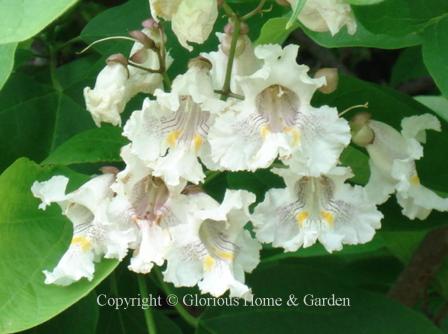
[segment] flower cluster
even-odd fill
[[[67,178],[54,175],[50,180],[33,184],[32,191],[42,201],[41,210],[51,203],[58,203],[63,213],[73,223],[73,237],[68,250],[52,271],[45,271],[46,283],[66,285],[85,277],[91,281],[94,272],[94,262],[104,257],[123,260],[129,249],[132,252],[129,269],[138,273],[149,273],[154,265],[164,267],[163,278],[177,286],[198,286],[202,292],[218,296],[230,291],[230,296],[251,298],[251,289],[245,284],[245,274],[251,272],[260,261],[261,242],[295,252],[301,247],[309,247],[319,241],[328,252],[341,250],[344,245],[368,243],[381,225],[382,213],[376,207],[395,191],[404,214],[410,218],[425,218],[432,209],[448,211],[448,199],[442,199],[419,183],[414,161],[423,156],[424,129],[440,130],[440,124],[433,115],[414,116],[403,120],[401,134],[388,125],[360,116],[350,123],[339,116],[337,109],[327,105],[316,107],[310,104],[317,89],[329,92],[334,71],[324,71],[312,78],[308,66],[297,64],[298,46],[260,45],[254,48],[243,30],[239,36],[229,86],[233,94],[222,100],[219,91],[226,76],[225,65],[228,63],[230,27],[224,34],[217,34],[221,43],[217,52],[204,53],[189,63],[188,71],[176,77],[170,89],[162,89],[162,75],[170,61],[162,49],[165,37],[154,21],[135,37],[138,39],[131,52],[130,59],[138,60],[139,67],[122,56],[112,58],[98,76],[95,89],[85,88],[86,106],[98,126],[102,122],[121,124],[120,116],[129,98],[139,92],[151,93],[139,110],[134,111],[123,127],[123,135],[131,142],[122,148],[121,155],[127,167],[120,171],[109,168],[73,192],[66,194]],[[217,1],[150,1],[153,12],[159,18],[171,20],[173,30],[186,48],[188,41],[202,43],[210,32],[217,14]],[[258,204],[254,194],[244,190],[227,190],[221,204],[204,192],[200,186],[205,182],[207,171],[255,171],[260,168],[270,168],[275,161],[277,168],[271,170],[283,178],[286,187],[269,190]],[[299,18],[305,25],[317,15],[325,23],[325,28],[335,34],[344,24],[351,30],[356,28],[348,6],[339,1],[309,0]],[[370,156],[371,177],[366,187],[351,184],[347,180],[353,176],[349,167],[341,166],[338,158],[351,141],[366,148]],[[324,24],[313,21],[315,30],[324,30]]]

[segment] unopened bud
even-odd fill
[[[232,35],[234,31],[234,24],[231,22],[230,22],[226,24],[224,28],[224,33],[227,35]],[[242,35],[247,35],[249,31],[249,27],[248,26],[245,22],[241,22],[240,25],[240,29],[239,34]]]
[[[291,5],[289,1],[285,0],[276,0],[276,3],[281,6],[286,7],[290,7]]]
[[[148,54],[148,50],[146,49],[140,49],[131,56],[130,59],[133,62],[138,64],[142,64],[145,63],[149,55]]]
[[[137,30],[136,30],[129,32],[129,34],[132,37],[144,46],[145,48],[150,49],[154,48],[155,43],[145,34],[141,31]]]
[[[106,64],[111,65],[109,64],[115,63],[119,63],[123,65],[123,66],[127,66],[128,64],[128,60],[123,54],[119,53],[109,56],[106,60]]]
[[[111,174],[115,175],[119,173],[120,170],[117,168],[113,166],[104,166],[100,168],[100,171],[104,174]]]
[[[365,147],[373,143],[374,139],[375,139],[375,135],[372,129],[370,128],[369,123],[371,116],[368,112],[362,112],[353,117],[353,118],[350,122],[351,133],[352,137],[352,142],[361,147]]]
[[[141,23],[143,28],[152,29],[158,29],[159,27],[159,23],[154,20],[153,18],[150,18],[145,20]]]
[[[330,94],[336,90],[337,89],[339,77],[338,76],[338,70],[335,68],[321,68],[315,73],[314,78],[318,78],[325,77],[326,81],[326,84],[318,89],[321,92],[325,94]]]
[[[237,43],[235,49],[235,57],[239,57],[244,51],[246,47],[246,37],[244,36],[240,36],[237,41]],[[224,54],[228,56],[231,48],[231,44],[232,38],[228,35],[224,35],[224,36],[221,42],[221,49],[224,53]]]
[[[207,71],[210,71],[212,67],[212,63],[207,59],[203,57],[199,56],[198,57],[191,59],[188,63],[188,68],[192,69],[190,68],[196,67],[200,69],[203,69]]]

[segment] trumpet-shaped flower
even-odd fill
[[[317,240],[330,252],[342,249],[343,244],[361,244],[370,241],[373,237],[376,229],[380,228],[380,222],[383,216],[369,200],[363,188],[343,183],[346,179],[352,176],[350,168],[336,167],[327,174],[317,177],[299,176],[290,169],[275,169],[274,172],[283,177],[286,185],[285,189],[272,189],[267,192],[264,201],[255,208],[252,218],[257,238],[262,242],[271,243],[275,247],[281,247],[288,251],[295,251],[299,248],[313,245]]]
[[[163,278],[177,286],[191,286],[198,285],[202,293],[209,293],[217,298],[230,289],[230,296],[250,299],[252,295],[248,286],[244,284],[245,272],[251,272],[259,262],[259,252],[261,247],[257,241],[253,239],[248,231],[244,229],[244,225],[248,222],[249,218],[248,206],[255,201],[255,196],[249,192],[228,190],[221,205],[205,194],[190,195],[193,209],[197,218],[189,224],[182,224],[172,230],[172,234],[175,241],[167,256],[167,267]]]
[[[150,0],[150,4],[151,12],[154,18],[160,17],[171,21],[171,26],[173,31],[176,35],[181,45],[191,51],[193,48],[187,43],[192,42],[201,44],[207,39],[211,32],[218,15],[218,6],[216,0]]]
[[[151,73],[145,70],[131,66],[126,66],[126,58],[120,61],[108,61],[108,63],[101,71],[98,75],[93,90],[89,87],[84,88],[84,96],[87,110],[90,112],[95,123],[99,127],[103,123],[110,123],[115,126],[121,126],[121,114],[132,97],[141,92],[151,94],[158,88],[162,87],[162,75],[158,73]],[[156,70],[160,68],[159,60],[155,51],[145,47],[145,46],[136,40],[131,50],[130,57],[136,57],[140,66]],[[158,32],[153,29],[146,28],[141,31],[157,45],[159,45],[162,38]],[[171,65],[172,59],[167,54],[167,66]]]
[[[98,261],[102,256],[121,260],[127,253],[128,248],[136,239],[136,230],[133,226],[122,221],[113,219],[108,210],[113,193],[110,187],[115,177],[111,174],[105,174],[94,178],[86,183],[77,190],[65,195],[65,190],[69,180],[63,176],[55,176],[47,181],[33,183],[32,190],[34,196],[42,200],[41,209],[54,202],[59,204],[63,213],[73,224],[73,235],[70,246],[57,265],[51,272],[44,271],[46,278],[45,282],[48,284],[67,285],[79,280],[84,277],[91,281],[94,273],[94,261]]]
[[[262,68],[250,76],[238,78],[244,95],[244,100],[229,107],[227,111],[217,118],[209,133],[209,139],[212,151],[212,159],[222,167],[231,170],[254,170],[267,167],[279,156],[287,162],[305,168],[304,173],[311,172],[316,175],[326,172],[335,165],[340,153],[350,140],[349,126],[345,120],[338,117],[337,110],[326,106],[319,108],[311,107],[310,102],[315,90],[325,83],[325,78],[313,79],[308,76],[308,66],[296,64],[298,46],[290,45],[282,49],[277,45],[266,45],[255,48],[255,55],[264,62]],[[293,155],[297,150],[299,155]]]
[[[201,182],[205,178],[198,156],[208,165],[210,148],[207,139],[208,130],[214,115],[222,110],[226,104],[216,98],[208,72],[204,69],[194,66],[183,75],[179,75],[173,82],[172,92],[168,93],[156,90],[157,102],[145,100],[142,110],[135,111],[124,128],[124,135],[132,141],[131,151],[153,169],[152,175],[163,178],[168,185],[176,186],[185,180],[195,183]]]
[[[373,132],[374,136],[373,142],[366,146],[370,158],[369,163],[371,175],[366,188],[371,200],[379,204],[384,202],[395,190],[398,202],[403,209],[403,214],[411,219],[425,219],[433,209],[440,211],[448,211],[448,198],[442,198],[421,184],[416,170],[415,161],[423,157],[423,148],[421,144],[426,142],[425,129],[440,131],[440,123],[437,118],[429,114],[424,115],[407,117],[402,120],[402,129],[401,134],[392,127],[384,123],[373,120],[369,121],[368,126]]]
[[[131,97],[129,93],[128,80],[129,73],[127,67],[120,63],[112,62],[104,67],[98,75],[96,81],[94,89],[88,87],[84,88],[84,96],[87,110],[90,112],[95,123],[99,127],[102,122],[110,123],[116,126],[121,124],[121,119],[120,115],[123,111],[127,103]]]
[[[165,260],[166,254],[173,242],[169,231],[172,227],[189,221],[187,196],[179,193],[183,185],[176,189],[169,189],[161,179],[153,176],[150,169],[136,156],[132,154],[129,145],[122,148],[122,156],[127,165],[125,169],[117,175],[117,181],[112,187],[117,194],[112,203],[117,213],[121,214],[122,219],[133,223],[138,227],[139,237],[129,266],[130,270],[140,273],[146,273],[150,272],[154,264],[162,265]]]
[[[337,34],[343,26],[347,26],[348,33],[352,35],[356,32],[357,26],[351,7],[343,0],[307,0],[299,14],[298,19],[304,26],[313,31],[320,32],[324,32],[328,31],[333,35]],[[287,0],[293,8],[296,4],[297,0]]]

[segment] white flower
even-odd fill
[[[150,169],[132,153],[128,144],[122,150],[122,156],[127,165],[125,170],[117,174],[117,181],[112,187],[117,194],[112,203],[116,211],[121,213],[123,219],[136,224],[139,230],[139,239],[129,266],[130,270],[140,273],[149,273],[154,264],[162,265],[165,260],[166,253],[169,249],[172,243],[170,228],[179,224],[189,222],[187,195],[180,194],[181,186],[177,189],[169,189],[161,179],[153,176]]]
[[[368,199],[363,188],[343,183],[346,179],[352,176],[350,168],[336,167],[328,173],[319,177],[301,176],[293,173],[291,169],[275,169],[274,172],[283,177],[287,187],[283,189],[272,189],[267,192],[264,201],[255,208],[252,218],[258,240],[267,243],[272,243],[274,247],[282,247],[287,251],[295,251],[301,247],[308,247],[314,244],[317,240],[330,252],[342,249],[342,244],[359,244],[369,242],[373,237],[376,229],[380,228],[380,222],[382,215]]]
[[[257,241],[253,239],[248,231],[244,229],[244,225],[248,222],[249,218],[248,206],[255,201],[255,196],[249,192],[228,190],[221,205],[205,194],[190,195],[192,206],[197,218],[189,224],[182,224],[172,230],[174,242],[167,256],[167,266],[164,276],[165,280],[172,283],[176,286],[191,286],[198,285],[202,293],[209,293],[217,298],[230,289],[230,296],[250,299],[252,295],[248,286],[244,284],[245,272],[251,272],[259,262],[259,252],[261,247]]]
[[[102,122],[114,124],[114,126],[121,125],[121,119],[120,115],[123,111],[127,103],[131,97],[128,87],[128,72],[127,67],[120,63],[115,62],[111,62],[103,68],[97,77],[94,89],[88,87],[84,88],[84,96],[87,110],[90,112],[95,123],[99,127]]]
[[[176,12],[182,0],[149,0],[149,2],[151,13],[154,18],[155,19],[162,18],[166,20],[171,20],[173,16]]]
[[[357,27],[356,21],[352,12],[350,5],[343,0],[306,0],[305,4],[300,13],[298,19],[304,26],[313,31],[320,32],[324,32],[329,31],[333,35],[337,34],[343,26],[347,26],[348,33],[352,35],[355,34]],[[297,0],[287,0],[294,9]]]
[[[129,76],[130,95],[134,96],[139,93],[153,94],[155,90],[162,87],[163,81],[163,76],[158,73],[151,73],[142,69],[137,68],[133,66],[128,66]],[[130,57],[138,54],[139,63],[138,64],[149,69],[158,70],[160,66],[159,60],[157,54],[154,50],[146,48],[143,44],[136,42],[133,46],[130,53]],[[157,29],[144,28],[146,29],[140,30],[153,41],[155,45],[160,46],[162,37]],[[172,64],[172,59],[168,53],[167,56],[167,62],[166,66],[168,67]]]
[[[255,57],[253,45],[249,38],[245,35],[240,37],[240,41],[242,50],[241,54],[235,56],[233,65],[230,88],[233,93],[243,94],[238,82],[234,79],[238,76],[247,76],[252,74],[261,67],[261,61],[256,57]],[[202,53],[201,55],[212,63],[211,75],[215,89],[222,89],[225,79],[228,56],[222,49],[229,46],[227,45],[222,45],[231,37],[223,33],[216,33],[220,43],[218,51],[215,51],[207,53]]]
[[[73,223],[73,236],[70,246],[53,271],[43,271],[46,277],[45,284],[67,285],[79,280],[84,277],[91,281],[94,273],[94,261],[99,261],[102,256],[106,258],[114,258],[120,260],[127,254],[128,247],[136,241],[135,227],[120,220],[114,220],[112,215],[108,213],[109,206],[113,193],[110,187],[115,177],[111,174],[105,174],[94,178],[86,183],[77,190],[65,195],[65,190],[69,180],[63,176],[55,176],[47,181],[34,183],[31,189],[34,195],[42,200],[41,209],[54,202],[59,204],[63,213]]]
[[[193,67],[183,75],[179,75],[174,81],[171,93],[156,91],[157,102],[146,99],[141,110],[135,111],[125,126],[123,134],[132,141],[131,151],[153,169],[152,175],[162,177],[169,186],[177,186],[183,179],[197,184],[205,178],[198,156],[209,166],[209,144],[207,140],[208,129],[215,114],[219,112],[224,108],[225,104],[216,97],[207,70]]]
[[[366,188],[371,200],[379,204],[384,203],[395,190],[397,199],[403,210],[403,214],[411,219],[425,219],[433,209],[440,211],[448,211],[448,198],[442,198],[421,184],[415,166],[415,161],[423,157],[423,148],[421,144],[426,142],[425,129],[440,131],[440,123],[437,118],[429,114],[424,115],[407,117],[402,120],[402,129],[401,134],[392,127],[382,122],[371,120],[367,125],[373,130],[374,138],[372,144],[366,146],[370,158],[369,163],[371,175]]]
[[[229,108],[223,115],[218,117],[208,133],[212,151],[212,159],[222,167],[231,170],[254,170],[267,167],[279,156],[287,162],[305,168],[304,173],[308,172],[316,175],[327,171],[336,164],[338,156],[350,140],[349,126],[345,120],[338,117],[336,109],[325,106],[320,108],[311,107],[310,102],[315,90],[324,84],[325,78],[313,79],[308,76],[309,67],[296,64],[298,46],[290,45],[282,49],[277,45],[266,45],[255,48],[255,55],[264,61],[263,67],[252,75],[238,78],[240,83],[245,99]],[[298,155],[291,155],[299,149]]]
[[[152,14],[155,18],[160,17],[171,21],[172,30],[176,35],[181,45],[191,51],[193,49],[187,42],[192,42],[201,44],[207,39],[211,32],[218,15],[218,8],[216,0],[156,0],[150,0],[150,6]]]
[[[163,78],[161,74],[157,73],[152,73],[129,65],[125,66],[126,58],[121,61],[109,61],[107,65],[101,70],[97,77],[94,89],[88,87],[84,88],[84,96],[87,109],[91,114],[95,123],[98,127],[103,123],[110,123],[115,126],[121,126],[121,115],[130,99],[139,93],[153,94],[156,89],[161,87]],[[139,65],[156,70],[160,67],[159,61],[156,52],[143,46],[140,42],[135,42],[130,53],[130,57],[134,56],[138,53]],[[150,38],[156,45],[160,44],[161,38],[160,34],[154,29],[145,28],[141,32]],[[170,67],[172,60],[168,53],[166,66]]]

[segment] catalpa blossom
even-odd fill
[[[245,283],[245,272],[251,272],[259,262],[259,252],[261,248],[260,244],[252,238],[249,232],[243,228],[249,220],[248,206],[255,201],[255,195],[246,191],[237,191],[227,190],[223,202],[220,204],[207,195],[202,193],[191,195],[192,209],[196,218],[185,224],[179,225],[172,230],[173,244],[167,256],[167,267],[164,273],[164,279],[178,287],[183,286],[191,287],[197,284],[202,293],[209,293],[216,298],[230,290],[230,297],[240,297],[248,299],[252,297],[251,291]]]
[[[425,130],[441,131],[440,123],[436,117],[429,114],[422,115],[403,118],[401,125],[402,129],[401,133],[385,123],[373,120],[368,121],[367,127],[373,131],[373,137],[371,143],[364,145],[369,154],[370,178],[366,188],[370,198],[374,202],[380,204],[385,202],[392,193],[396,192],[397,201],[403,209],[402,213],[410,219],[425,219],[433,209],[440,211],[448,211],[448,198],[442,198],[421,184],[416,170],[415,161],[423,157],[423,148],[421,144],[426,142],[426,135]]]
[[[158,73],[151,73],[142,69],[127,65],[127,61],[123,56],[115,55],[110,58],[107,65],[101,70],[97,77],[94,89],[88,87],[84,88],[84,96],[87,110],[90,112],[95,123],[99,127],[103,123],[110,123],[115,126],[121,126],[121,114],[132,97],[141,92],[151,94],[156,89],[162,87],[162,75]],[[156,70],[159,69],[160,64],[157,55],[154,50],[147,48],[141,43],[137,41],[133,45],[130,56],[137,58],[139,65]],[[159,32],[154,29],[145,28],[141,32],[157,44],[159,43],[161,38]],[[167,66],[171,65],[171,59],[168,54]]]
[[[183,186],[169,189],[162,179],[152,175],[151,170],[136,156],[131,153],[129,144],[122,149],[122,155],[127,167],[117,175],[117,181],[111,187],[117,192],[112,204],[117,215],[121,215],[122,219],[134,224],[138,229],[138,240],[129,266],[130,270],[140,273],[149,273],[155,263],[160,266],[164,263],[166,254],[172,243],[170,229],[175,226],[189,222],[189,205],[187,196],[179,193]]]
[[[171,186],[176,186],[184,180],[197,184],[203,180],[205,175],[198,157],[210,167],[209,159],[210,149],[207,137],[209,127],[215,115],[225,107],[225,103],[217,98],[214,92],[208,69],[200,66],[192,66],[185,74],[177,76],[173,83],[171,92],[167,93],[160,90],[156,90],[157,102],[146,99],[141,110],[134,112],[124,128],[123,134],[132,141],[131,151],[153,169],[152,174],[162,178]]]
[[[32,189],[33,195],[43,201],[39,208],[44,209],[51,203],[58,203],[63,213],[73,224],[73,236],[69,248],[52,271],[44,271],[46,284],[68,285],[85,277],[89,280],[92,280],[95,268],[94,263],[103,257],[121,260],[127,253],[128,249],[136,240],[136,232],[135,227],[120,220],[114,220],[108,211],[113,194],[110,187],[116,177],[111,174],[106,174],[96,177],[86,183],[77,190],[65,195],[68,179],[63,176],[55,176],[47,181],[34,183]]]
[[[368,242],[373,238],[376,229],[380,228],[380,222],[383,216],[369,200],[363,188],[359,186],[352,186],[343,182],[352,176],[350,168],[335,167],[328,174],[317,177],[302,176],[295,173],[290,169],[274,169],[275,173],[283,177],[286,185],[285,189],[272,189],[267,192],[264,201],[256,207],[251,219],[254,225],[257,238],[260,242],[271,243],[275,247],[281,247],[288,251],[295,251],[301,247],[308,247],[312,245],[318,240],[325,248],[329,252],[342,249],[343,244],[360,244]]]
[[[352,35],[356,33],[357,24],[350,6],[343,0],[306,0],[304,5],[299,14],[298,19],[304,26],[313,31],[320,32],[324,32],[329,31],[333,35],[337,34],[343,26],[346,26],[348,33]],[[291,5],[294,9],[298,0],[287,0]]]
[[[187,43],[192,42],[202,44],[208,37],[212,30],[218,15],[218,6],[216,0],[149,0],[151,12],[155,19],[162,18],[171,22],[171,28],[176,35],[181,45],[191,51],[193,48]]]
[[[303,173],[311,173],[315,175],[326,172],[335,165],[340,154],[350,140],[350,130],[347,122],[338,116],[337,110],[326,106],[315,108],[309,104],[315,91],[325,83],[325,78],[313,79],[308,76],[309,67],[295,63],[299,47],[291,44],[283,49],[278,45],[264,45],[256,47],[255,55],[263,61],[263,67],[251,75],[237,78],[244,95],[244,100],[229,107],[229,110],[218,117],[209,132],[209,139],[212,149],[212,159],[223,168],[235,171],[240,170],[254,170],[268,167],[278,156],[287,163],[304,169]]]
[[[244,34],[239,37],[237,47],[238,52],[236,52],[233,64],[230,89],[234,93],[243,94],[238,82],[234,78],[238,76],[247,76],[252,74],[261,67],[261,60],[255,57],[253,45],[247,35]],[[200,55],[209,60],[212,64],[211,73],[213,84],[216,89],[221,89],[224,83],[226,74],[226,68],[228,60],[228,50],[230,47],[231,36],[223,33],[216,33],[220,43],[218,50]]]

